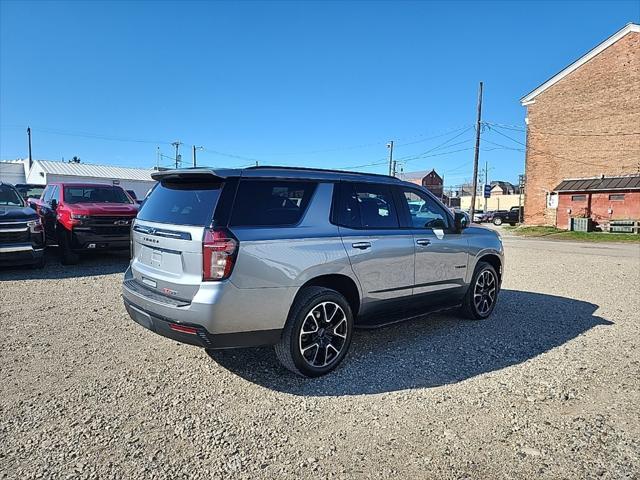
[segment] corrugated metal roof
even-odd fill
[[[137,180],[152,181],[151,174],[155,170],[113,166],[78,163],[70,163],[54,161],[37,160],[33,162],[38,163],[44,172],[51,174],[70,176],[102,178],[130,180]]]
[[[553,190],[560,192],[600,191],[621,190],[636,190],[640,189],[640,174],[620,177],[603,177],[583,179],[574,179],[564,180]]]

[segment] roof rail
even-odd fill
[[[285,170],[303,171],[322,172],[341,174],[347,174],[367,176],[377,176],[387,178],[396,178],[388,175],[375,173],[357,172],[350,171],[346,170],[332,169],[327,169],[308,167],[297,167],[285,166],[267,165],[262,166],[252,166],[244,168],[244,170],[276,169]]]

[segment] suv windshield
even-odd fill
[[[130,204],[131,200],[121,188],[106,186],[66,186],[64,189],[64,202],[69,204],[86,203],[111,203]]]
[[[207,226],[212,223],[213,215],[220,193],[222,184],[204,180],[197,180],[191,181],[170,182],[166,181],[158,184],[147,197],[137,216],[140,220],[171,224],[186,225]]]
[[[13,206],[20,207],[24,206],[23,200],[18,193],[14,188],[7,185],[0,185],[0,206]]]

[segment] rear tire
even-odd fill
[[[334,290],[322,287],[305,287],[298,295],[292,306],[279,343],[275,345],[276,355],[284,367],[299,375],[307,377],[317,377],[328,373],[337,367],[347,354],[353,334],[353,316],[349,305],[344,296]]]
[[[500,226],[503,222],[501,218],[494,218],[493,220],[493,224],[497,226]]]
[[[492,313],[495,307],[497,301],[500,288],[498,276],[493,266],[486,262],[480,261],[477,265],[470,285],[465,295],[461,309],[461,312],[464,317],[475,320],[480,320],[488,318]]]
[[[78,263],[80,259],[79,255],[72,250],[71,245],[71,233],[61,228],[61,231],[59,235],[59,247],[61,258],[61,263],[64,265],[74,265]]]

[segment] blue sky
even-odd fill
[[[156,164],[158,145],[163,155],[173,157],[172,141],[181,140],[184,161],[191,161],[191,144],[206,147],[198,153],[199,163],[215,166],[240,166],[255,162],[333,168],[358,167],[364,171],[386,173],[387,140],[395,140],[395,153],[405,171],[435,168],[445,176],[445,185],[458,184],[471,177],[477,87],[480,80],[485,82],[484,121],[517,127],[501,132],[523,142],[524,110],[518,99],[630,21],[640,21],[640,5],[638,1],[534,2],[171,2],[32,2],[0,1],[0,159],[26,157],[26,125],[32,126],[34,158],[51,159],[79,157],[86,162],[150,167]],[[515,181],[524,168],[522,146],[496,132],[495,127],[484,131],[480,162],[489,161],[489,178]]]

